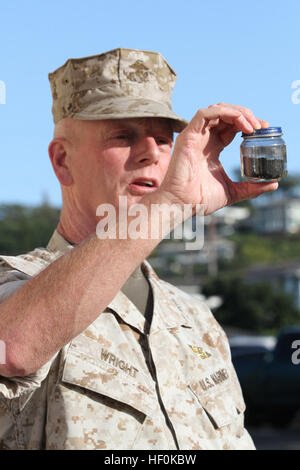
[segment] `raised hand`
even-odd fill
[[[182,204],[203,204],[206,215],[223,207],[245,199],[253,198],[265,192],[277,189],[279,183],[263,183],[233,182],[226,173],[219,159],[221,152],[233,139],[238,131],[250,133],[255,129],[263,127],[268,127],[268,123],[255,117],[252,111],[245,107],[221,103],[199,110],[184,131],[177,137],[171,161],[166,176],[160,189],[164,191],[172,202]]]

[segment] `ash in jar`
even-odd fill
[[[241,145],[241,172],[244,179],[253,182],[260,182],[277,181],[287,175],[286,160],[286,146],[284,141],[282,138],[282,131],[280,127],[270,127],[256,130],[251,134],[241,134],[244,139]]]
[[[253,152],[253,147],[246,148],[243,153],[242,160],[242,173],[244,177],[264,181],[276,181],[287,175],[286,166],[286,151],[285,146],[277,146],[275,147],[255,147],[255,152]]]

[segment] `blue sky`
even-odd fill
[[[1,170],[0,203],[17,202],[30,205],[38,205],[46,194],[52,205],[61,206],[60,190],[48,158],[48,144],[52,137],[53,127],[48,73],[61,65],[70,57],[81,57],[100,53],[118,47],[152,50],[161,52],[178,75],[173,101],[174,111],[190,120],[198,108],[222,101],[246,106],[252,109],[258,117],[268,120],[271,125],[282,126],[288,153],[288,168],[290,173],[299,173],[300,105],[292,102],[293,91],[300,102],[300,91],[292,89],[292,83],[300,79],[300,0],[243,2],[232,0],[223,1],[181,0],[116,0],[112,1],[94,0],[11,0],[0,5],[0,82],[6,85],[6,104],[0,104],[0,148]],[[230,177],[239,165],[239,147],[241,140],[239,134],[233,143],[222,153],[221,160]]]

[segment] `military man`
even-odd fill
[[[0,269],[0,338],[6,352],[5,363],[0,364],[0,444],[4,449],[253,449],[253,443],[243,424],[245,405],[231,361],[227,338],[206,305],[158,278],[146,259],[165,234],[157,238],[149,236],[137,239],[127,236],[102,239],[96,235],[97,207],[109,203],[120,212],[120,196],[125,197],[129,208],[139,202],[145,209],[143,223],[151,222],[151,208],[202,204],[207,215],[226,205],[276,189],[276,184],[233,183],[227,176],[219,160],[220,153],[239,131],[249,132],[268,125],[246,108],[223,103],[199,110],[189,124],[172,112],[171,95],[176,75],[162,56],[154,52],[125,49],[116,49],[100,55],[70,60],[49,75],[52,89],[55,132],[49,147],[50,160],[61,186],[63,203],[59,224],[47,247],[19,256],[2,256]],[[173,150],[173,132],[179,132]],[[117,229],[124,228],[117,217]],[[179,221],[171,219],[172,229]]]

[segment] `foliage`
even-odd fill
[[[38,207],[28,207],[20,205],[6,205],[2,204],[0,207],[0,254],[14,255],[30,251],[37,247],[45,247],[47,244],[59,220],[59,209],[51,207],[46,203]]]
[[[257,333],[266,333],[275,332],[283,327],[300,321],[300,311],[294,306],[292,298],[288,295],[278,286],[266,282],[262,283],[248,283],[239,277],[220,276],[209,280],[202,286],[202,293],[207,297],[215,295],[222,297],[222,304],[214,313],[217,320],[223,325],[236,327]]]
[[[252,232],[248,232],[246,233],[236,233],[229,237],[231,240],[235,242],[235,248],[236,252],[234,260],[230,264],[230,268],[246,268],[259,263],[278,263],[284,261],[294,261],[300,258],[300,234],[287,234],[267,236],[265,235],[259,235]]]
[[[300,186],[300,175],[298,174],[291,174],[281,180],[279,184],[279,190],[283,192],[288,194],[293,193],[294,190]]]

